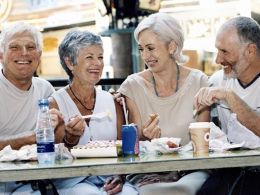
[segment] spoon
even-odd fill
[[[109,111],[105,111],[103,112],[102,112],[94,114],[82,116],[82,118],[87,119],[92,118],[93,120],[93,118],[97,119],[101,119],[107,117],[109,117],[109,119],[112,119],[112,113]]]

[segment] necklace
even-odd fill
[[[180,68],[178,64],[176,63],[177,72],[176,75],[177,73],[176,78],[176,84],[175,93],[178,91],[179,87],[180,72]],[[159,97],[159,94],[156,88],[156,82],[153,74],[151,71],[152,77],[153,85],[156,96]]]
[[[80,100],[75,94],[70,85],[69,84],[69,88],[73,95],[76,99],[85,109],[91,111],[92,113],[95,105],[95,103],[96,97],[95,99],[96,96],[96,92],[94,88],[94,103],[92,107],[90,108],[89,108],[83,104]]]

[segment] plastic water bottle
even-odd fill
[[[49,103],[47,99],[40,99],[38,103],[39,107],[37,123],[35,132],[36,134],[37,152],[37,156],[39,165],[53,165],[55,162],[55,155],[54,134],[54,130],[51,124],[51,120],[49,112]]]

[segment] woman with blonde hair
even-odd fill
[[[209,121],[209,110],[206,108],[199,113],[195,119],[193,116],[193,100],[195,95],[201,87],[208,86],[208,78],[203,72],[183,66],[179,64],[184,62],[185,58],[182,54],[184,39],[184,33],[178,21],[169,15],[162,13],[157,13],[151,15],[140,22],[135,30],[134,35],[137,42],[141,57],[148,68],[144,71],[130,75],[120,87],[119,92],[125,96],[127,105],[129,112],[129,120],[137,124],[140,131],[140,135],[142,139],[149,140],[162,137],[178,137],[182,139],[181,144],[184,145],[190,141],[188,127],[191,122],[200,121]],[[172,173],[166,174],[152,174],[151,179],[146,179],[150,176],[145,176],[145,180],[140,179],[136,186],[143,186],[139,188],[141,194],[186,194],[195,194],[199,188],[207,178],[207,173],[203,172],[194,172],[184,176],[178,180],[179,176],[171,176]],[[153,121],[149,116],[156,113],[158,115]]]

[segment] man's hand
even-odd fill
[[[216,103],[220,100],[226,100],[227,95],[227,91],[225,88],[213,87],[203,87],[205,88],[201,88],[197,94],[195,95],[194,100],[194,104],[193,102],[194,107],[197,111],[201,111],[205,106],[210,106],[214,103]]]
[[[123,97],[121,93],[117,92],[112,88],[111,88],[107,91],[112,94],[114,99],[119,103],[121,104],[119,105],[123,105],[122,100],[121,96],[122,97]]]
[[[105,184],[104,184],[103,188],[107,193],[109,195],[113,195],[118,193],[122,191],[123,186],[124,182],[121,176],[112,176],[107,179]]]

